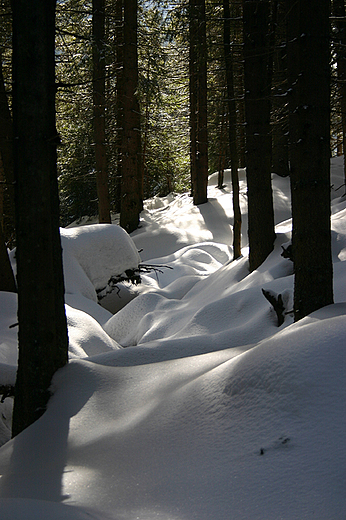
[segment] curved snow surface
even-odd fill
[[[96,300],[95,290],[104,288],[111,276],[120,275],[127,269],[137,268],[141,260],[138,252],[131,238],[121,227],[110,224],[99,224],[70,228],[60,230],[63,253],[65,288],[66,293],[80,293],[88,298]]]
[[[126,366],[126,355],[131,349],[118,351],[90,360],[74,360],[54,378],[55,393],[44,416],[27,430],[2,448],[0,460],[0,496],[6,497],[5,511],[13,499],[14,507],[19,507],[18,499],[28,498],[53,502],[51,518],[55,518],[56,501],[90,512],[90,518],[128,519],[203,520],[232,518],[257,520],[345,518],[346,498],[344,493],[346,453],[344,447],[346,387],[344,374],[345,352],[344,339],[346,330],[345,305],[341,304],[318,312],[244,352],[233,349],[161,362],[153,356],[136,357],[139,364]]]
[[[277,238],[273,252],[259,268],[249,275],[245,247],[242,258],[232,262],[231,234],[232,220],[231,189],[217,190],[211,181],[209,203],[195,208],[186,194],[147,201],[140,228],[130,237],[117,226],[85,226],[62,231],[66,292],[65,296],[70,343],[70,364],[55,375],[52,388],[54,394],[43,417],[10,442],[11,399],[0,404],[0,474],[0,519],[90,520],[344,520],[346,509],[346,452],[344,441],[346,422],[345,336],[346,328],[346,201],[338,196],[337,188],[343,182],[341,158],[333,160],[332,235],[335,304],[314,313],[294,325],[292,315],[293,274],[291,261],[281,257],[282,247],[289,245],[291,228],[288,180],[273,176]],[[17,336],[16,321],[16,295],[0,292],[0,384],[14,383],[17,355]],[[143,262],[156,265],[159,270],[143,276],[143,283],[134,289],[120,283],[109,306],[122,310],[113,315],[97,303],[96,290],[105,286],[111,276],[138,266],[140,247]],[[282,296],[285,308],[285,323],[278,328],[276,314],[262,294],[262,288]],[[240,171],[241,199],[243,214],[243,243],[246,247],[246,217],[245,176]]]

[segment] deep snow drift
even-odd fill
[[[217,191],[215,175],[209,180],[209,203],[195,208],[187,194],[147,200],[140,227],[131,238],[117,226],[83,226],[62,230],[70,352],[70,364],[54,376],[52,398],[43,417],[12,441],[8,441],[12,399],[7,398],[1,406],[0,437],[0,520],[26,519],[199,520],[259,520],[344,519],[346,514],[345,477],[346,449],[343,443],[346,425],[345,344],[346,320],[346,201],[337,188],[343,183],[342,158],[332,160],[332,234],[335,304],[318,311],[294,325],[292,315],[293,274],[291,262],[281,256],[282,246],[289,242],[291,233],[289,180],[273,176],[277,239],[274,251],[256,272],[248,274],[245,171],[240,171],[243,220],[243,257],[232,262],[232,208],[230,187]],[[16,296],[0,292],[0,384],[14,382],[17,355],[16,321]],[[143,275],[140,287],[122,283],[98,305],[97,292],[105,287],[110,277],[137,267],[141,263],[160,266],[158,271]],[[278,328],[276,316],[260,289],[282,294],[286,311],[285,322]]]

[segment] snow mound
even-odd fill
[[[110,224],[99,224],[70,228],[60,230],[63,253],[63,257],[65,280],[65,289],[67,293],[74,293],[79,292],[88,298],[96,300],[95,290],[104,288],[111,277],[121,275],[127,270],[137,268],[141,260],[139,254],[133,241],[126,231],[119,226]]]
[[[233,349],[161,362],[157,361],[154,353],[150,362],[133,366],[116,366],[118,356],[131,356],[131,349],[115,351],[105,356],[103,363],[76,359],[54,376],[55,394],[45,415],[29,429],[2,448],[0,463],[0,494],[12,499],[23,498],[25,493],[36,500],[52,500],[52,515],[58,501],[94,513],[96,518],[127,519],[139,518],[221,520],[228,518],[259,520],[277,520],[285,509],[286,518],[307,518],[342,520],[345,509],[344,480],[345,450],[341,450],[346,424],[346,417],[343,411],[346,394],[344,373],[346,320],[344,303],[321,310],[280,332],[243,353],[235,355]],[[27,453],[26,464],[21,463],[20,453]],[[53,429],[58,442],[50,442]],[[40,464],[43,453],[46,463]],[[35,442],[39,433],[41,442]]]
[[[85,357],[94,355],[116,349],[121,348],[105,331],[97,321],[91,316],[85,312],[78,310],[66,305],[66,313],[68,329],[69,345],[69,351],[70,357]]]
[[[344,520],[346,511],[344,434],[346,427],[345,401],[346,263],[346,201],[338,189],[343,181],[343,158],[332,159],[332,238],[335,303],[316,312],[297,323],[292,323],[293,264],[280,253],[291,241],[289,180],[273,175],[276,231],[274,250],[257,270],[249,274],[247,254],[246,173],[240,170],[243,257],[232,262],[232,203],[230,186],[218,190],[212,182],[208,189],[209,203],[194,208],[190,196],[173,194],[146,202],[139,229],[130,238],[117,226],[101,225],[62,230],[66,292],[65,296],[70,342],[70,363],[56,373],[52,384],[53,396],[43,416],[10,442],[11,398],[0,404],[0,443],[5,443],[0,450],[0,520],[62,519],[129,520],[279,520]],[[143,274],[143,283],[122,299],[130,302],[114,316],[98,304],[96,291],[106,285],[110,277],[139,265],[139,248],[144,246],[143,259],[163,271]],[[16,295],[0,292],[0,381],[13,381],[17,355],[17,337],[16,320]],[[285,321],[279,328],[276,315],[261,289],[281,295],[285,306]],[[116,290],[111,295],[119,300]]]

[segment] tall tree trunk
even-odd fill
[[[269,2],[265,0],[245,0],[243,20],[244,24],[244,73],[245,95],[246,133],[246,159],[248,194],[248,219],[249,259],[250,271],[257,269],[263,262],[273,249],[275,239],[273,201],[271,182],[271,149],[270,126],[270,85],[268,75],[269,43],[268,25],[269,19]]]
[[[122,156],[121,152],[122,144],[123,122],[122,123],[123,114],[123,110],[121,93],[122,83],[124,40],[124,19],[123,8],[124,0],[115,0],[115,14],[116,26],[115,30],[116,46],[116,122],[117,126],[116,139],[116,167],[115,190],[115,211],[120,214],[121,208],[121,190],[122,168]]]
[[[7,242],[14,242],[14,223],[15,219],[14,208],[14,185],[13,162],[13,150],[12,146],[13,130],[12,119],[8,103],[3,76],[1,54],[0,55],[0,223],[3,229],[4,240]]]
[[[142,179],[143,185],[143,194],[147,193],[149,192],[148,187],[149,183],[148,181],[147,154],[147,148],[149,136],[149,125],[150,107],[151,101],[150,90],[148,86],[145,97],[145,102],[143,110],[144,116],[144,125],[142,140],[142,154],[143,160],[142,167],[143,175]],[[147,60],[146,81],[149,87],[150,81],[150,57],[148,52]]]
[[[291,156],[291,183],[293,228],[292,242],[295,276],[294,299],[294,317],[296,321],[314,311],[333,302],[333,286],[330,221],[330,98],[329,37],[329,1],[320,2],[317,10],[314,0],[287,0],[288,14],[288,34],[289,112]]]
[[[190,28],[189,32],[190,40],[190,140],[191,166],[191,174],[193,201],[195,205],[202,204],[207,202],[208,168],[208,138],[207,115],[207,53],[206,30],[205,0],[190,0]]]
[[[92,19],[93,41],[93,117],[95,148],[96,177],[98,200],[99,223],[111,223],[109,192],[108,181],[105,127],[106,110],[105,93],[105,77],[106,73],[105,62],[105,0],[92,0],[92,7],[93,14]]]
[[[207,202],[208,170],[208,135],[207,112],[207,55],[206,24],[205,0],[197,0],[198,22],[198,49],[199,53],[198,60],[198,143],[197,166],[197,181],[194,193],[194,204],[197,205]]]
[[[273,66],[273,77],[272,84],[273,88],[272,97],[272,171],[278,175],[285,177],[289,175],[289,155],[288,132],[287,82],[287,64],[286,31],[285,0],[275,0],[273,11],[277,13],[276,20],[272,20]]]
[[[14,166],[16,186],[17,273],[18,287],[19,355],[13,417],[13,437],[41,416],[45,409],[50,395],[50,386],[53,373],[67,362],[68,350],[67,330],[64,303],[64,290],[61,248],[59,230],[59,205],[56,160],[56,148],[58,141],[55,120],[55,0],[16,0],[13,4],[13,110],[14,132]]]
[[[224,20],[224,51],[226,71],[227,90],[229,113],[229,137],[231,161],[232,192],[234,217],[233,232],[233,257],[235,259],[241,256],[241,215],[239,197],[238,159],[237,136],[236,128],[237,124],[237,117],[233,76],[233,59],[231,50],[230,33],[230,15],[229,0],[223,0]]]
[[[140,110],[138,98],[138,65],[137,42],[137,0],[125,0],[124,5],[124,36],[123,69],[121,76],[120,89],[119,94],[122,113],[122,139],[121,154],[122,164],[121,169],[122,173],[121,188],[121,205],[120,224],[129,234],[138,227],[140,214],[143,207],[143,197],[141,135],[141,125]]]
[[[217,188],[221,190],[224,186],[224,175],[226,155],[228,148],[227,138],[225,135],[227,129],[226,128],[228,121],[228,114],[225,114],[225,108],[222,103],[221,108],[222,112],[221,117],[220,131],[219,144],[219,150],[218,173],[218,181]]]
[[[197,143],[198,129],[197,118],[198,104],[197,100],[198,94],[197,67],[198,53],[197,54],[198,42],[197,36],[198,32],[197,12],[196,11],[195,0],[189,0],[189,106],[190,144],[190,161],[191,183],[191,193],[194,198],[195,189],[197,182]]]
[[[337,72],[340,96],[341,113],[342,133],[342,137],[344,160],[344,169],[345,191],[346,194],[346,162],[345,158],[346,154],[346,49],[346,21],[345,4],[344,0],[333,0],[333,13],[336,19],[335,23],[337,30],[336,39],[337,47],[336,45],[337,55]]]

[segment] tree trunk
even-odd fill
[[[122,173],[121,188],[121,205],[120,224],[129,234],[138,227],[140,214],[143,207],[143,197],[141,135],[141,122],[138,95],[138,66],[137,43],[137,0],[125,0],[124,5],[124,42],[123,69],[121,77],[119,96],[122,113],[122,137],[121,156],[122,164],[121,169]]]
[[[227,139],[225,135],[226,131],[227,121],[228,114],[225,114],[225,108],[222,103],[221,108],[222,112],[221,117],[220,133],[219,144],[219,149],[218,172],[218,181],[217,188],[220,189],[224,188],[224,175],[226,155],[228,148]]]
[[[93,0],[92,5],[92,9],[93,15],[92,20],[93,42],[93,117],[95,148],[96,177],[98,200],[99,223],[111,223],[110,205],[108,183],[107,160],[105,137],[105,120],[106,112],[105,107],[105,76],[106,72],[105,65],[105,0]]]
[[[335,24],[337,29],[336,39],[337,47],[336,45],[337,57],[337,74],[339,86],[341,111],[342,137],[344,160],[344,169],[345,191],[346,194],[346,162],[345,158],[346,154],[346,49],[345,51],[346,43],[346,17],[344,0],[333,0],[333,13],[336,18]]]
[[[143,160],[142,164],[143,178],[142,177],[143,185],[143,194],[147,193],[149,192],[148,188],[149,184],[148,178],[147,159],[147,148],[149,137],[149,122],[150,110],[151,98],[149,88],[147,88],[144,105],[143,111],[144,115],[144,125],[142,141],[142,154]],[[147,59],[146,81],[149,86],[150,83],[150,57],[148,54]]]
[[[12,292],[16,292],[17,290],[14,276],[10,262],[8,254],[4,236],[1,223],[0,224],[0,291]]]
[[[196,188],[194,192],[194,204],[197,205],[207,202],[208,170],[208,135],[207,112],[207,56],[206,25],[205,0],[197,0],[198,22],[198,110],[198,143],[197,166],[197,177]]]
[[[208,139],[207,116],[207,52],[206,31],[205,0],[190,0],[190,28],[189,32],[190,38],[190,140],[191,166],[191,174],[193,201],[195,205],[202,204],[207,202],[208,168]]]
[[[316,310],[333,302],[333,286],[330,221],[330,98],[329,37],[329,2],[320,2],[317,10],[314,0],[288,0],[288,36],[289,106],[290,140],[291,150],[291,183],[293,228],[292,245],[295,275],[294,300],[294,317],[296,321]]]
[[[56,160],[56,147],[59,140],[55,125],[55,0],[16,0],[13,4],[13,110],[14,132],[14,167],[16,186],[17,273],[18,288],[19,356],[13,417],[13,436],[17,435],[44,413],[50,394],[50,385],[53,374],[68,361],[68,345],[64,298],[62,258],[59,230],[59,205]]]
[[[229,137],[231,161],[232,194],[233,200],[234,223],[233,228],[233,259],[241,257],[241,215],[239,197],[238,158],[237,137],[236,126],[237,122],[236,117],[236,107],[233,76],[233,59],[231,50],[230,33],[230,17],[229,0],[223,0],[224,18],[224,51],[226,71],[227,90],[229,113]]]
[[[2,70],[1,53],[0,55],[0,225],[2,225],[3,233],[5,242],[14,242],[14,223],[15,219],[14,198],[14,185],[13,162],[13,129],[12,120],[7,98]]]
[[[273,200],[271,184],[271,149],[270,126],[270,85],[268,75],[269,43],[268,25],[269,17],[269,2],[258,0],[245,0],[243,20],[244,24],[244,74],[245,96],[246,132],[246,159],[248,194],[248,219],[249,259],[250,271],[257,269],[272,251],[275,238]]]
[[[115,211],[120,214],[121,208],[121,190],[122,168],[122,153],[121,155],[122,144],[123,122],[122,123],[123,114],[123,110],[121,94],[123,66],[124,34],[124,21],[123,8],[124,0],[115,0],[115,15],[116,25],[115,29],[116,49],[116,125],[117,129],[116,136],[116,167],[115,190]]]
[[[198,105],[197,101],[198,93],[197,70],[197,63],[198,57],[197,53],[198,43],[197,37],[198,31],[197,13],[196,12],[195,0],[190,0],[189,3],[189,102],[190,146],[190,161],[191,183],[191,194],[194,198],[195,187],[197,183],[197,140],[198,132],[197,117]]]
[[[272,171],[278,175],[284,177],[289,176],[289,155],[288,132],[287,82],[287,55],[285,41],[286,43],[286,21],[284,0],[276,0],[273,4],[273,10],[276,15],[272,21],[273,69],[273,75],[272,84],[273,88],[272,95]]]

